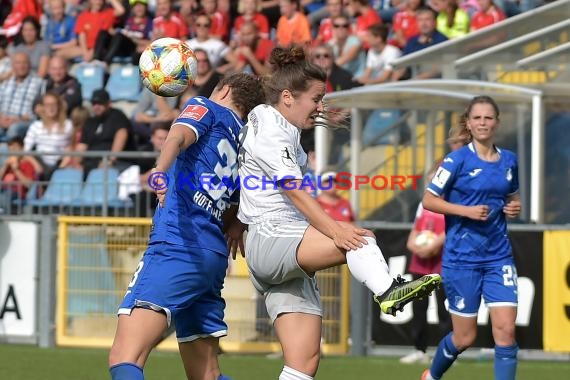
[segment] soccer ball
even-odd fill
[[[424,230],[419,233],[416,237],[415,242],[416,245],[421,247],[430,245],[433,243],[437,236],[435,233],[429,230]]]
[[[139,66],[141,78],[144,86],[154,93],[161,96],[168,97],[172,97],[180,95],[193,83],[197,75],[197,60],[193,52],[187,44],[177,39],[171,38],[161,38],[152,42],[143,52],[139,61]]]

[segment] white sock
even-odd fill
[[[348,268],[353,276],[360,282],[373,292],[374,295],[382,295],[392,284],[394,279],[390,276],[388,266],[379,247],[378,246],[375,239],[371,237],[365,237],[369,244],[355,250],[347,251],[346,256]]]
[[[282,371],[279,377],[279,380],[313,380],[313,377],[312,377],[294,369],[287,366],[284,366]]]

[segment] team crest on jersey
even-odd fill
[[[187,106],[186,107],[182,112],[179,117],[180,118],[186,118],[191,119],[196,121],[200,121],[206,114],[208,112],[208,108],[204,106],[192,104]]]
[[[510,168],[508,168],[506,174],[506,180],[510,182],[511,181],[513,177],[512,173],[512,169]]]
[[[281,148],[281,153],[282,163],[286,166],[290,168],[293,168],[297,166],[297,159],[293,149],[291,146],[287,146],[282,149]]]

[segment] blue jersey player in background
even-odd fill
[[[246,74],[235,74],[221,80],[209,98],[196,97],[189,100],[171,127],[150,180],[159,200],[148,247],[137,267],[120,307],[116,333],[109,357],[110,374],[113,380],[144,380],[143,367],[152,349],[160,340],[170,324],[174,322],[179,348],[187,378],[195,380],[228,379],[220,373],[217,357],[220,337],[227,335],[227,327],[223,320],[225,304],[221,294],[228,263],[228,251],[235,255],[243,230],[236,218],[238,193],[232,186],[224,186],[223,180],[237,177],[238,136],[243,125],[242,119],[257,105],[264,101],[263,90],[258,80]]]
[[[474,343],[477,332],[477,315],[482,296],[489,309],[495,346],[495,380],[514,380],[516,375],[518,345],[515,339],[515,323],[517,312],[517,274],[507,233],[506,217],[514,218],[519,215],[521,206],[518,190],[518,167],[516,154],[494,146],[494,137],[499,125],[499,109],[494,100],[487,96],[476,96],[469,104],[459,126],[459,135],[467,136],[467,145],[447,155],[438,169],[423,198],[423,208],[445,215],[446,232],[442,268],[442,275],[454,329],[440,341],[430,369],[422,374],[421,380],[440,379],[456,359],[458,355]]]

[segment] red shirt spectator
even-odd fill
[[[393,20],[392,31],[395,33],[401,31],[406,41],[411,37],[420,34],[416,19],[415,11],[402,11],[395,14]],[[394,39],[389,41],[399,48],[403,48],[405,44],[403,45],[399,43]]]
[[[266,39],[269,37],[269,23],[267,18],[263,13],[257,12],[250,17],[246,15],[241,15],[237,17],[234,23],[234,32],[237,36],[242,26],[245,22],[250,21],[254,23],[258,29],[260,37]]]
[[[425,210],[420,203],[418,207],[413,230],[416,232],[415,237],[415,243],[418,245],[424,245],[422,239],[425,238],[426,242],[445,233],[445,219],[444,215]],[[421,274],[440,273],[441,271],[441,253],[427,258],[422,258],[413,253],[408,271],[408,272],[423,275]]]
[[[115,21],[115,10],[112,8],[106,8],[96,12],[89,10],[80,13],[75,24],[75,33],[78,35],[84,32],[86,39],[86,45],[89,50],[94,48],[96,39],[100,30],[110,30]]]
[[[174,38],[181,39],[186,39],[189,34],[188,27],[182,17],[176,13],[171,13],[167,16],[158,16],[153,19],[153,33],[156,33],[157,36]]]
[[[492,0],[479,0],[479,2],[481,9],[472,16],[471,21],[470,27],[470,31],[474,31],[504,20],[505,16],[504,12],[493,3]]]

